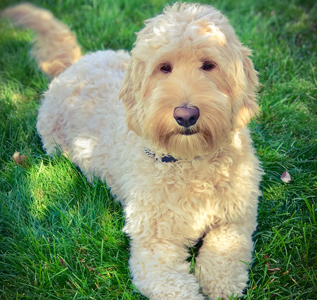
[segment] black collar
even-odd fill
[[[163,154],[162,156],[158,156],[153,152],[150,150],[146,148],[144,148],[145,153],[150,157],[154,158],[157,162],[158,161],[166,163],[179,161],[177,159],[170,155],[165,155]]]

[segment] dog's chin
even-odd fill
[[[209,153],[212,147],[212,136],[207,137],[203,132],[196,129],[181,129],[168,134],[152,141],[157,146],[160,151],[165,154],[170,155],[178,159],[182,159],[191,160],[197,157],[205,155]]]

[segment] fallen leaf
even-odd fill
[[[272,274],[277,273],[275,272],[281,271],[281,269],[277,267],[275,268],[271,268],[269,261],[269,257],[265,254],[263,256],[266,261],[265,264],[267,267],[268,272]]]
[[[28,167],[30,166],[28,160],[28,159],[24,154],[20,155],[21,154],[17,151],[15,151],[14,155],[12,157],[15,163],[16,163],[24,167]]]
[[[286,171],[284,172],[283,173],[281,177],[281,180],[286,183],[290,183],[291,182],[291,178],[290,174]]]

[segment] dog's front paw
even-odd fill
[[[227,276],[223,276],[223,274],[219,274],[219,276],[215,275],[214,277],[205,274],[204,276],[200,278],[200,285],[204,295],[211,300],[220,300],[218,299],[224,300],[235,299],[236,296],[241,296],[243,291],[246,286],[245,276],[238,278],[231,278],[229,273]]]
[[[204,299],[219,300],[226,300],[230,299],[229,297],[224,290],[214,289],[216,290],[207,291],[205,288],[204,291],[204,295],[207,297]]]
[[[194,295],[193,293],[189,292],[188,293],[184,292],[178,293],[174,293],[170,291],[165,291],[167,292],[162,292],[158,294],[151,294],[153,295],[148,298],[151,300],[174,300],[179,299],[179,300],[183,299],[190,300],[202,300],[206,299],[202,294],[198,294]]]
[[[206,298],[199,291],[199,287],[198,283],[195,279],[191,274],[184,274],[180,276],[168,276],[171,274],[167,274],[164,276],[162,276],[154,281],[148,279],[143,282],[135,282],[136,286],[143,294],[148,296],[150,300],[203,300]]]

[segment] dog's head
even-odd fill
[[[256,72],[249,57],[250,51],[240,43],[226,17],[212,7],[189,4],[175,4],[171,7],[167,7],[163,14],[147,21],[145,28],[138,33],[137,40],[131,53],[132,58],[120,91],[120,96],[126,108],[126,119],[128,126],[144,139],[149,140],[159,149],[176,157],[191,159],[197,156],[204,155],[212,152],[228,139],[230,133],[238,130],[245,126],[253,115],[258,112],[258,106],[255,101],[255,94],[258,83]]]

